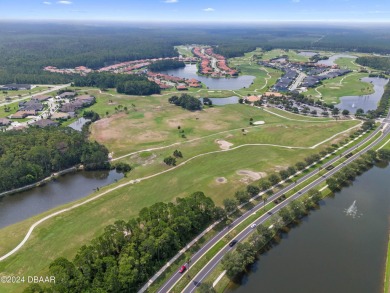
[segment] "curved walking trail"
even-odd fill
[[[323,85],[320,86],[315,88],[314,90],[318,93],[317,97],[320,98],[322,98],[322,93],[317,90],[321,87],[323,87]]]
[[[339,83],[341,86],[345,78],[358,74],[356,73],[351,73],[353,74],[345,75],[340,81]]]
[[[273,78],[272,77],[269,73],[269,71],[264,67],[260,68],[265,71],[267,74],[267,78],[263,78],[265,79],[265,83],[261,88],[253,90],[255,91],[253,92],[258,92],[256,91],[261,90],[265,88],[268,84],[269,79]]]
[[[56,216],[64,213],[70,211],[95,200],[111,192],[126,186],[141,182],[145,180],[150,179],[165,173],[170,172],[198,158],[212,154],[222,153],[239,149],[244,147],[251,146],[267,146],[283,148],[290,149],[314,149],[319,145],[325,142],[342,133],[343,133],[348,131],[358,126],[354,126],[331,137],[311,147],[305,147],[287,146],[271,144],[248,144],[240,145],[230,149],[213,151],[205,153],[200,154],[186,160],[176,166],[171,168],[151,175],[136,179],[134,179],[116,186],[105,191],[82,202],[73,205],[67,208],[62,209],[51,214],[39,220],[31,225],[27,233],[21,242],[13,249],[4,255],[0,257],[0,262],[6,259],[18,251],[27,242],[35,228],[42,223]],[[275,115],[291,120],[278,114]],[[160,149],[168,147],[166,145],[165,147],[155,148],[156,149]],[[141,151],[135,152],[133,154],[146,151],[145,150]],[[129,154],[122,157],[121,158],[131,155]],[[172,145],[182,144],[181,143],[177,143]],[[304,121],[307,122],[312,122],[310,121]],[[198,138],[198,140],[203,138]]]

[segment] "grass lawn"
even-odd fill
[[[18,102],[14,102],[16,103],[9,104],[5,106],[1,106],[0,109],[0,118],[4,118],[8,116],[17,112],[19,107],[18,106]],[[8,107],[10,108],[9,112],[6,112],[5,110],[6,106],[8,109]]]
[[[339,103],[340,99],[339,98],[344,96],[361,95],[367,95],[373,93],[373,85],[369,83],[363,82],[360,79],[364,77],[368,77],[368,73],[356,73],[354,72],[349,74],[332,79],[325,80],[321,86],[317,87],[317,91],[314,89],[309,89],[305,94],[306,96],[314,98],[322,98],[325,102],[330,103]],[[317,93],[320,92],[321,96]]]
[[[343,58],[338,58],[335,62],[336,64],[340,66],[340,68],[344,69],[357,70],[358,70],[363,67],[355,63],[356,58],[349,58],[341,57]]]
[[[389,292],[390,274],[390,239],[389,237],[387,252],[386,265],[385,272],[384,289],[383,293],[387,293]]]

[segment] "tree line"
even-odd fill
[[[185,245],[214,221],[220,218],[220,208],[216,208],[213,201],[202,192],[196,192],[185,198],[177,198],[175,202],[165,203],[160,202],[141,210],[137,218],[126,221],[117,221],[113,224],[106,227],[103,234],[91,241],[89,245],[83,245],[72,261],[62,257],[55,260],[49,266],[50,275],[56,276],[56,282],[45,288],[34,284],[24,292],[133,292],[137,292],[146,281]]]
[[[81,132],[76,131],[70,128],[49,127],[45,128],[31,127],[21,131],[14,131],[0,132],[0,192],[6,191],[34,183],[48,176],[53,172],[56,172],[79,164],[83,164],[87,170],[96,169],[105,169],[110,166],[106,163],[108,156],[108,151],[106,147],[95,142],[91,142],[86,139]]]
[[[128,75],[122,74],[100,73],[92,73],[85,76],[74,76],[74,85],[76,86],[97,87],[103,89],[112,88],[116,88],[117,92],[120,93],[132,95],[144,95],[159,94],[160,90],[159,86],[154,82],[148,80],[146,76],[142,75]]]
[[[171,60],[167,59],[169,60],[162,60],[154,62],[148,66],[149,71],[158,72],[173,69],[181,68],[185,67],[185,63],[182,61],[175,60]]]
[[[358,57],[355,62],[360,65],[383,71],[390,72],[390,58],[386,57],[372,56],[364,56],[362,57]]]
[[[390,160],[390,150],[384,149],[376,151],[370,150],[357,159],[353,162],[344,167],[338,172],[331,177],[326,180],[329,189],[333,191],[337,191],[341,189],[349,184],[359,175],[371,168],[375,163],[382,162],[388,163]]]

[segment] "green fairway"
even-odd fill
[[[309,89],[305,94],[306,96],[317,99],[323,99],[327,103],[335,103],[335,104],[340,102],[339,98],[344,96],[361,95],[367,95],[373,93],[373,85],[369,83],[359,80],[364,77],[368,77],[368,73],[356,73],[354,72],[349,74],[332,79],[324,80],[322,85],[317,87],[316,89]]]
[[[355,71],[360,69],[363,68],[359,65],[355,63],[356,58],[347,58],[341,57],[343,58],[338,58],[335,62],[340,68],[344,69],[355,70]]]
[[[175,46],[175,48],[178,52],[178,53],[184,57],[192,57],[194,56],[189,46],[184,46],[185,45],[181,46]]]

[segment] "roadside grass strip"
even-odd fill
[[[388,293],[389,292],[390,276],[390,235],[389,235],[387,251],[386,264],[385,268],[384,285],[384,293]]]

